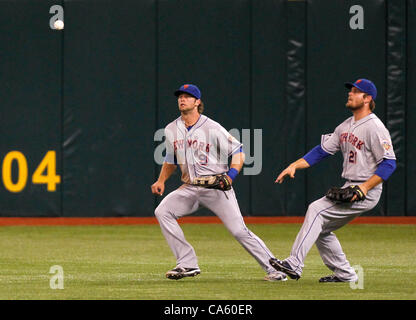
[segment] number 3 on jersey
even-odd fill
[[[356,162],[357,154],[356,150],[354,153],[354,151],[350,151],[349,156],[349,163],[353,163],[355,164]]]

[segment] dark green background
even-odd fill
[[[154,150],[161,143],[153,138],[156,131],[179,116],[173,91],[184,83],[195,83],[201,88],[206,109],[205,114],[219,122],[227,129],[262,129],[262,172],[256,176],[239,175],[234,184],[242,214],[257,216],[303,215],[309,203],[322,196],[330,186],[341,183],[341,154],[336,155],[308,170],[298,172],[295,179],[278,186],[273,183],[279,172],[320,142],[321,134],[329,133],[350,114],[345,107],[347,92],[342,83],[364,77],[375,81],[379,93],[375,112],[390,130],[398,161],[398,169],[386,184],[380,204],[367,215],[416,215],[416,199],[409,194],[415,189],[416,171],[409,165],[416,154],[416,147],[412,138],[416,138],[415,120],[416,82],[416,0],[400,1],[367,0],[355,1],[312,0],[306,1],[260,0],[168,0],[20,1],[2,0],[0,7],[0,165],[8,152],[15,150],[22,152],[28,161],[29,180],[21,193],[10,193],[0,182],[0,216],[150,216],[160,200],[151,194],[150,186],[158,176],[161,167],[154,162]],[[63,180],[55,192],[46,192],[46,185],[33,185],[30,177],[48,150],[57,151],[57,171]],[[60,3],[65,9],[65,31],[51,30],[49,7]],[[351,30],[349,7],[360,4],[364,10],[364,30]],[[168,182],[166,193],[180,185],[180,175],[177,171]],[[17,175],[16,164],[13,168],[14,180]],[[197,214],[210,214],[206,209]]]

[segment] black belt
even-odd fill
[[[364,180],[346,180],[349,182],[356,183],[361,183],[366,181]]]

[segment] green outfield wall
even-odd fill
[[[0,0],[0,216],[96,217],[117,216],[150,216],[161,199],[151,195],[150,186],[158,176],[163,158],[163,127],[179,116],[174,91],[183,83],[194,83],[201,89],[206,115],[219,122],[244,143],[247,156],[245,166],[234,184],[242,214],[253,216],[301,216],[310,202],[322,196],[330,186],[341,184],[342,155],[338,154],[305,171],[297,172],[296,179],[275,186],[274,181],[279,172],[319,143],[322,134],[331,133],[337,125],[351,115],[345,107],[347,92],[344,82],[365,78],[371,79],[378,89],[375,112],[390,130],[397,158],[397,170],[385,184],[381,202],[368,215],[395,216],[416,215],[416,198],[410,195],[416,187],[416,171],[411,162],[416,153],[416,41],[416,0],[398,1],[374,0],[341,1],[327,0],[290,1],[278,0],[74,0],[68,1]],[[176,172],[167,183],[166,194],[180,185],[180,173]],[[59,17],[65,21],[64,30],[52,29],[51,24]],[[205,208],[195,214],[211,215]]]

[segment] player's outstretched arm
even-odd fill
[[[158,179],[151,187],[152,192],[153,194],[157,194],[161,196],[163,195],[165,187],[165,182],[173,173],[176,169],[177,166],[174,164],[169,164],[171,163],[164,162]]]
[[[305,169],[309,167],[311,167],[310,166],[306,160],[302,158],[301,158],[296,161],[292,163],[285,169],[281,172],[275,181],[275,183],[277,183],[281,184],[284,180],[286,176],[288,176],[293,179],[295,175],[296,170],[301,169]]]

